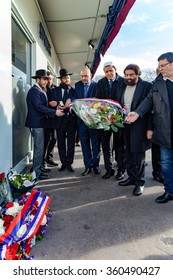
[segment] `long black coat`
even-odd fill
[[[143,152],[150,148],[151,146],[151,141],[147,139],[147,130],[152,128],[150,121],[151,120],[150,116],[150,112],[149,112],[142,118],[138,118],[138,120],[131,124],[127,124],[125,125],[130,125],[130,148],[132,153],[137,152]],[[135,111],[146,96],[149,92],[151,88],[152,84],[139,78],[134,94],[131,105],[131,111]],[[124,82],[119,85],[114,93],[113,99],[118,101],[121,105],[123,108],[124,106],[124,95],[126,86],[125,82]]]
[[[151,90],[146,99],[145,99],[137,110],[135,110],[139,115],[139,116],[143,118],[143,117],[147,112],[153,108],[154,108],[153,123],[154,128],[152,141],[155,143],[168,148],[171,148],[171,130],[172,124],[171,115],[171,111],[166,82],[160,74],[155,80],[153,83],[153,86]]]
[[[116,73],[116,78],[112,85],[112,87],[110,90],[108,79],[105,77],[99,80],[97,84],[96,94],[95,96],[96,98],[105,99],[109,98],[110,99],[114,99],[113,97],[117,86],[119,83],[124,81],[124,78],[123,78],[117,74]]]
[[[72,102],[75,98],[75,89],[72,87],[70,88],[68,92],[68,96],[66,96],[66,100],[63,100],[62,95],[62,90],[61,86],[59,86],[53,89],[53,100],[58,102],[58,105],[60,101],[63,101],[64,105],[67,99],[71,99]],[[76,115],[72,114],[69,110],[70,109],[66,109],[65,112],[65,116],[57,117],[55,117],[54,127],[57,129],[59,129],[63,124],[63,122],[66,118],[66,114],[70,115],[69,116],[68,118],[69,124],[70,126],[74,126],[74,129],[76,129]]]

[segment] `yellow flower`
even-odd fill
[[[93,108],[96,109],[101,106],[101,103],[99,102],[94,104],[93,103]]]

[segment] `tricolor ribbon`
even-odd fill
[[[44,215],[50,202],[50,198],[41,192],[41,191],[34,189],[28,198],[25,204],[21,210],[18,214],[14,219],[9,227],[5,233],[1,236],[0,237],[0,241],[4,244],[11,245],[12,243],[21,241],[32,237],[37,231],[42,221]],[[27,217],[30,212],[32,211],[33,205],[37,200],[40,195],[42,198],[41,202],[38,208],[35,216],[32,221],[28,224],[28,227],[26,231],[23,235],[22,237],[18,238],[16,236],[18,231],[23,224],[24,224]]]
[[[92,102],[90,101],[99,102],[105,102],[109,104],[114,105],[114,106],[119,108],[119,109],[123,110],[124,114],[126,111],[124,108],[123,109],[119,102],[116,101],[111,99],[107,99],[91,98],[83,98],[81,99],[75,99],[74,102],[77,101],[81,101]],[[70,112],[73,108],[73,101],[70,105]]]

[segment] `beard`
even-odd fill
[[[136,84],[136,80],[126,79],[125,81],[126,85],[133,86]]]

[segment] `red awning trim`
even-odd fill
[[[102,47],[100,47],[100,49],[100,53],[98,49],[96,54],[95,61],[93,61],[93,67],[91,67],[92,75],[94,75],[100,63],[101,59],[99,53],[103,56],[105,56],[104,55],[110,46],[112,42],[117,35],[128,14],[129,12],[136,0],[126,0],[126,1],[119,14],[115,23],[114,27],[111,32],[109,36],[106,41],[104,48],[102,44]],[[104,40],[103,44],[105,43],[105,41]],[[103,50],[101,51],[101,49]]]
[[[120,13],[118,17],[115,25],[114,28],[111,33],[107,41],[105,48],[103,50],[102,55],[104,56],[105,53],[114,39],[118,33],[127,16],[129,12],[136,0],[127,0]]]

